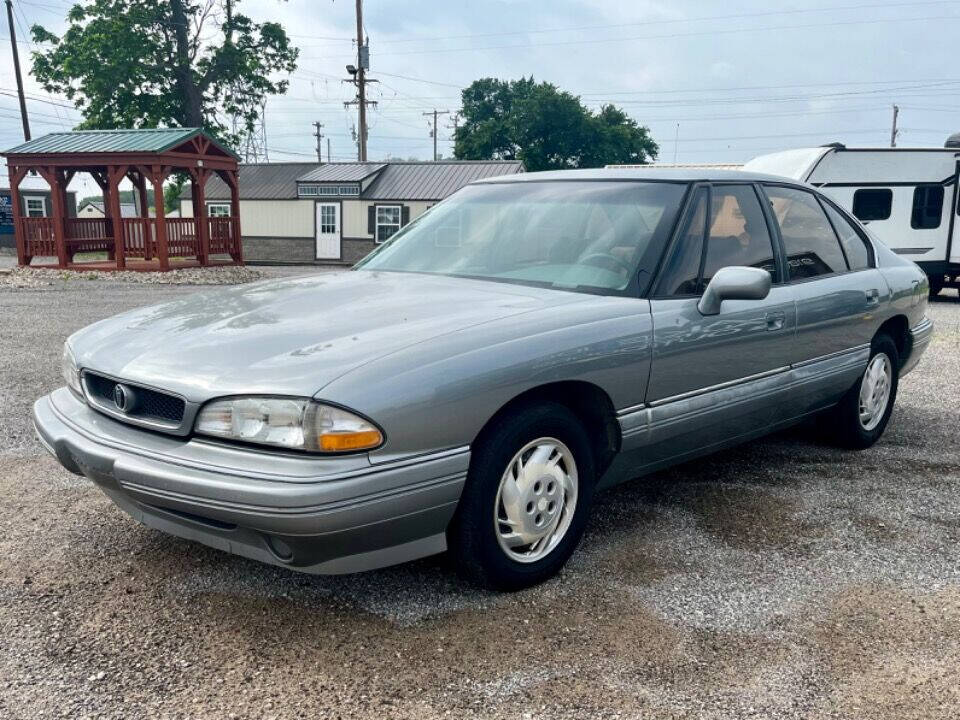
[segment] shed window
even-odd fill
[[[25,197],[26,217],[45,217],[47,216],[46,212],[45,201],[43,197]]]
[[[346,196],[359,196],[359,186],[339,186],[339,194]]]
[[[208,217],[214,218],[221,217],[230,217],[230,205],[226,203],[210,203],[208,206]]]
[[[401,224],[401,217],[402,211],[400,205],[384,205],[376,207],[376,229],[375,238],[377,243],[381,243],[387,240],[400,230]]]
[[[859,189],[855,191],[853,199],[853,215],[862,221],[886,220],[890,217],[892,205],[892,190],[888,188],[880,188],[878,189]]]
[[[318,195],[318,190],[317,186],[304,185],[300,185],[298,188],[298,194],[301,196],[314,196]]]
[[[940,226],[944,199],[944,187],[940,185],[919,185],[914,189],[911,222],[911,227],[915,229],[932,229]]]

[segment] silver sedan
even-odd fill
[[[92,479],[119,507],[150,527],[255,559],[313,573],[358,572],[449,550],[460,571],[484,586],[514,590],[542,581],[563,567],[582,535],[596,490],[816,417],[828,440],[858,450],[874,444],[888,424],[900,378],[916,365],[933,332],[925,313],[928,290],[924,273],[874,241],[852,216],[813,189],[780,178],[742,173],[602,170],[528,174],[469,185],[399,232],[351,271],[261,283],[203,294],[126,313],[83,329],[67,340],[62,359],[66,386],[35,402],[34,415],[38,436],[67,469]]]

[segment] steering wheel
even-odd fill
[[[612,254],[601,252],[594,252],[579,260],[580,263],[596,266],[613,272],[622,271],[628,275],[630,272],[630,266],[620,258]]]

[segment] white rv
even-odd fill
[[[957,137],[952,135],[945,148],[848,148],[838,143],[828,146],[790,150],[756,157],[744,166],[745,170],[781,175],[807,182],[818,187],[867,225],[870,232],[895,252],[917,263],[929,276],[931,296],[938,294],[944,287],[960,287],[960,225],[957,221],[958,208],[958,175],[960,171],[960,147],[953,145]]]

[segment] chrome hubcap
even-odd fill
[[[890,395],[892,383],[892,365],[886,354],[879,353],[871,359],[863,375],[859,396],[859,416],[862,427],[868,431],[873,430],[881,421],[886,411]]]
[[[498,542],[507,556],[519,562],[535,562],[550,553],[564,537],[571,524],[577,501],[578,478],[576,465],[572,453],[562,442],[553,438],[540,438],[527,444],[513,457],[501,479],[497,494],[493,519]]]

